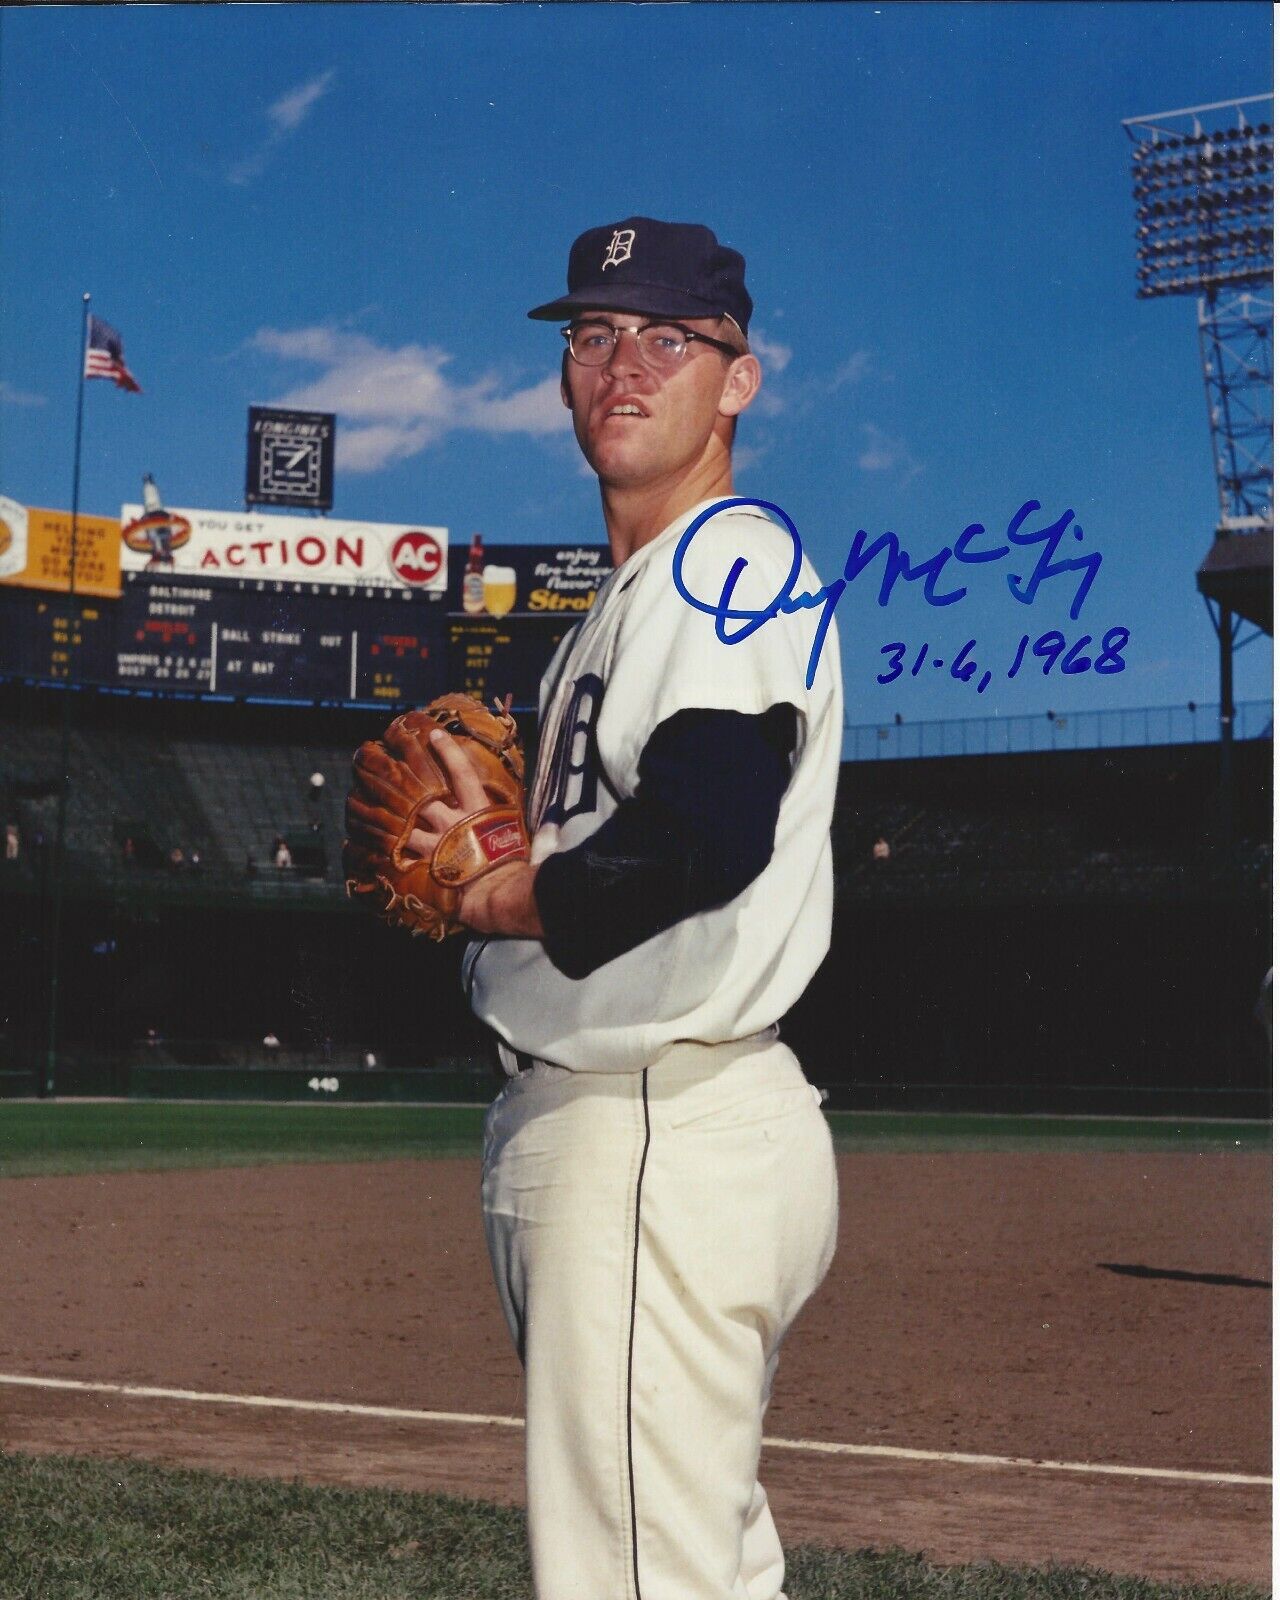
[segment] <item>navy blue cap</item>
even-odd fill
[[[610,310],[679,318],[704,318],[728,314],[746,334],[753,304],[744,282],[745,262],[741,254],[719,243],[711,230],[703,225],[664,222],[645,217],[630,217],[622,221],[591,229],[578,236],[571,248],[567,276],[568,293],[527,313],[535,320],[564,320],[587,310]]]

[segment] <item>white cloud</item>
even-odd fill
[[[750,343],[752,351],[757,357],[765,374],[779,374],[787,367],[792,355],[791,348],[757,331],[751,336]],[[753,408],[758,415],[772,418],[781,414],[787,407],[787,400],[766,382],[758,392]],[[740,459],[742,451],[736,453],[735,460]]]
[[[230,183],[239,186],[245,185],[260,174],[265,169],[269,155],[276,141],[271,140],[252,155],[235,164],[228,170],[227,178]]]
[[[855,351],[827,376],[817,372],[788,380],[782,393],[767,381],[753,406],[758,415],[773,419],[788,410],[795,410],[802,414],[835,393],[862,380],[871,368],[871,357],[868,351]],[[752,336],[752,348],[759,357],[766,374],[780,374],[791,364],[792,348],[758,333]]]
[[[269,106],[266,113],[269,129],[266,138],[258,148],[230,168],[227,175],[228,181],[236,185],[245,185],[264,171],[276,149],[303,123],[316,103],[328,90],[335,76],[335,68],[325,72],[287,92]]]
[[[504,391],[499,377],[489,374],[470,384],[455,384],[446,372],[452,357],[441,348],[413,343],[389,348],[366,336],[323,325],[287,330],[261,329],[251,341],[252,348],[283,359],[309,362],[324,369],[314,378],[279,396],[274,403],[285,407],[336,412],[342,420],[337,439],[337,465],[354,472],[372,472],[415,455],[450,431],[548,436],[568,429],[568,415],[560,401],[558,374],[550,374],[531,386]]]
[[[0,403],[25,407],[37,407],[47,404],[47,397],[36,393],[19,390],[5,380],[0,379]]]
[[[313,326],[292,330],[260,329],[250,341],[253,347],[287,358],[316,361],[325,361],[334,357],[341,334],[332,326]]]
[[[300,125],[318,99],[327,91],[335,76],[335,69],[330,69],[308,82],[288,92],[268,108],[268,117],[273,126],[283,132],[293,131]]]
[[[863,423],[864,446],[856,461],[860,469],[867,472],[900,471],[905,482],[923,472],[923,466],[916,461],[903,441],[890,436],[873,423]]]
[[[561,400],[559,373],[551,373],[538,384],[503,397],[494,397],[487,385],[478,387],[470,396],[466,414],[466,425],[483,431],[496,433],[513,432],[542,435],[565,431],[569,424],[569,415]]]
[[[752,352],[758,356],[765,371],[779,373],[783,371],[791,360],[792,349],[784,344],[771,340],[760,332],[751,337],[750,342]]]
[[[736,447],[733,454],[733,462],[735,477],[751,471],[769,451],[769,445],[765,445]]]
[[[855,351],[836,370],[828,382],[828,392],[835,392],[843,387],[860,381],[867,373],[870,363],[870,354],[866,351]]]
[[[410,458],[438,436],[431,423],[386,423],[371,425],[353,430],[340,429],[338,433],[335,454],[336,466],[354,472],[373,472],[397,461]]]
[[[259,175],[265,169],[270,153],[277,141],[272,139],[250,156],[233,165],[228,171],[227,178],[230,183],[239,186],[243,186]]]
[[[399,348],[385,348],[366,336],[321,327],[283,331],[263,329],[252,340],[256,347],[278,356],[321,366],[325,369],[312,380],[293,389],[278,402],[282,405],[340,412],[349,419],[384,422],[448,422],[454,402],[453,392],[443,371],[451,358],[442,350],[410,343]]]

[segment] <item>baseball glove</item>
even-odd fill
[[[527,859],[529,844],[524,821],[523,758],[517,727],[507,705],[495,701],[494,712],[465,694],[448,694],[393,720],[380,740],[366,741],[354,752],[352,788],[347,799],[343,863],[348,895],[366,904],[390,924],[439,941],[463,927],[456,914],[464,887],[508,860]],[[491,804],[463,818],[442,836],[430,860],[407,853],[405,848],[424,808],[436,800],[457,807],[448,777],[431,748],[428,736],[438,727],[463,744]]]

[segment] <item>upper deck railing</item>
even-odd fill
[[[1220,735],[1218,704],[1191,703],[1173,706],[913,722],[888,721],[868,724],[845,724],[843,755],[845,761],[862,761],[1217,742]],[[1237,703],[1234,721],[1234,738],[1244,740],[1272,737],[1273,704],[1268,699]]]

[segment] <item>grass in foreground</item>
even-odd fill
[[[522,1512],[461,1499],[222,1477],[139,1462],[0,1454],[0,1593],[8,1600],[287,1600],[529,1600],[531,1592]],[[884,1553],[830,1551],[806,1547],[789,1552],[789,1600],[1226,1600],[1262,1600],[1263,1590],[1243,1585],[1165,1584],[1077,1568],[1024,1569],[990,1564],[942,1568],[900,1551]]]
[[[483,1107],[466,1105],[300,1105],[125,1101],[97,1102],[0,1102],[0,1177],[317,1161],[352,1161],[480,1155]],[[870,1114],[835,1112],[828,1116],[838,1151],[931,1152],[966,1151],[1161,1150],[1222,1153],[1270,1150],[1271,1123],[1088,1118],[994,1117],[971,1114]]]

